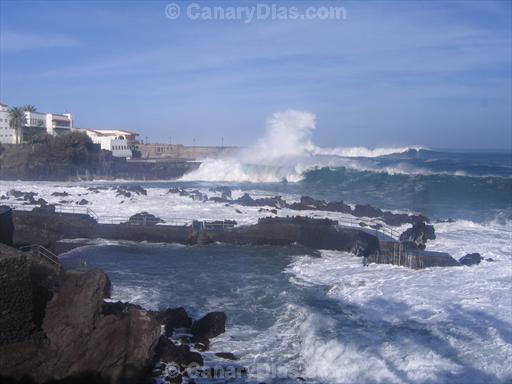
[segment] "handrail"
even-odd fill
[[[138,218],[117,216],[99,215],[89,207],[77,206],[54,205],[56,213],[62,213],[84,214],[94,219],[97,223],[108,224],[122,224],[145,225],[190,225],[192,220],[189,218],[173,218],[164,222],[157,219],[146,218],[142,217]],[[363,230],[370,231],[379,237],[379,235],[389,237],[395,240],[399,240],[400,233],[396,229],[376,221],[370,218],[361,218],[350,215],[342,215],[334,219],[342,226],[356,227]],[[217,228],[228,229],[232,229],[235,225],[231,223],[216,223],[208,222],[203,219],[195,219],[202,223],[202,229],[210,228],[213,229]],[[13,202],[4,203],[14,209],[28,211],[32,210],[36,205],[17,203]],[[360,223],[367,224],[367,227],[362,227]]]
[[[26,245],[28,246],[23,246],[19,248],[21,251],[26,252],[31,251],[34,253],[38,252],[37,253],[38,256],[47,260],[57,265],[58,266],[60,266],[60,262],[57,255],[48,249],[41,245]]]

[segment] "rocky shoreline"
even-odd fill
[[[156,378],[171,383],[181,383],[183,375],[209,375],[200,351],[208,351],[210,339],[225,332],[226,315],[222,312],[212,312],[194,321],[183,308],[167,309],[160,311],[149,311],[133,304],[106,301],[110,296],[111,284],[107,275],[101,269],[84,272],[66,271],[48,265],[10,247],[0,244],[1,284],[6,289],[10,284],[10,295],[0,300],[2,315],[0,334],[0,382],[6,383],[151,383]],[[237,360],[231,352],[218,351],[216,356],[227,361]],[[246,372],[245,368],[236,366],[240,374]]]

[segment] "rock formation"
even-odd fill
[[[419,249],[425,249],[427,240],[432,240],[436,239],[434,227],[432,225],[428,225],[423,222],[419,222],[412,225],[413,226],[405,231],[400,235],[400,241],[408,243],[410,245],[415,245]]]
[[[15,250],[1,259],[2,265],[2,282],[10,282],[9,301],[0,302],[2,309],[2,332],[0,336],[0,372],[2,376],[17,380],[24,378],[37,383],[55,380],[75,378],[73,382],[92,374],[95,382],[102,381],[112,383],[138,383],[151,367],[160,333],[160,325],[149,313],[136,307],[129,307],[120,313],[103,313],[104,299],[109,294],[110,282],[104,272],[97,270],[84,273],[49,270],[37,274],[37,268],[45,268],[24,254]]]
[[[481,253],[470,253],[472,254],[467,254],[459,259],[459,263],[466,266],[478,265],[483,259],[483,257],[479,254]]]

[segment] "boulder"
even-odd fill
[[[43,312],[42,327],[39,335],[31,340],[0,346],[0,370],[3,375],[16,379],[27,376],[35,382],[42,383],[51,380],[66,380],[70,382],[81,382],[73,379],[89,375],[99,378],[88,382],[139,383],[152,367],[155,348],[160,334],[160,325],[147,312],[134,306],[125,306],[120,313],[117,309],[104,312],[104,300],[110,289],[110,282],[105,273],[98,269],[84,273],[72,272],[61,272],[54,294]],[[119,309],[119,304],[109,307]]]
[[[459,263],[466,266],[478,265],[483,259],[483,257],[479,254],[481,253],[470,253],[472,254],[467,254],[459,259]]]
[[[204,362],[200,353],[190,351],[190,347],[187,345],[177,345],[175,344],[165,336],[160,336],[156,349],[156,359],[166,363],[171,363],[180,368],[180,372],[183,372],[186,368],[192,364],[199,366],[203,366]]]
[[[354,216],[359,217],[379,217],[383,215],[383,211],[378,208],[376,208],[370,205],[363,205],[357,204],[354,209],[352,213]]]
[[[81,199],[81,200],[75,203],[78,205],[85,205],[89,204],[89,201],[85,199]]]
[[[425,249],[427,240],[434,240],[436,237],[434,227],[423,222],[414,223],[413,226],[405,231],[400,235],[400,241],[405,242],[414,243],[418,249]]]
[[[51,196],[62,197],[66,197],[71,195],[65,191],[63,192],[56,192],[58,191],[51,193]]]
[[[164,221],[158,217],[154,215],[147,212],[140,212],[130,217],[127,223],[129,224],[136,225],[156,225],[159,223],[163,223]]]
[[[191,331],[193,336],[193,340],[201,342],[215,337],[225,332],[226,314],[223,312],[211,312],[206,315],[193,323]]]
[[[215,356],[225,359],[230,360],[238,360],[238,359],[233,353],[227,352],[217,352],[219,353],[215,353]]]
[[[156,318],[165,328],[165,332],[168,337],[172,335],[173,331],[178,328],[191,328],[192,324],[192,320],[189,316],[184,308],[180,307],[178,308],[169,308],[164,311],[161,311],[156,314]]]

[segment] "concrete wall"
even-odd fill
[[[224,156],[234,155],[240,151],[241,147],[226,147],[204,146],[186,146],[178,144],[138,144],[138,149],[141,153],[141,158],[144,159],[148,158],[159,159],[171,159],[194,160],[208,158],[216,158]]]

